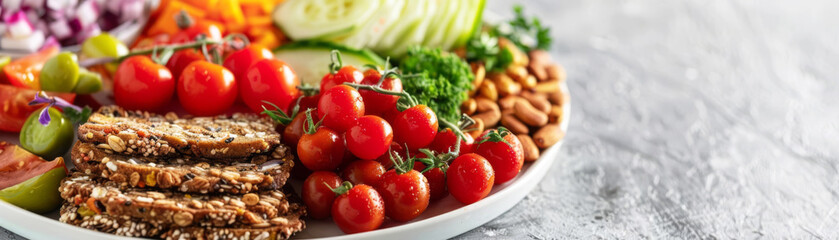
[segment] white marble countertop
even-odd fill
[[[462,239],[502,238],[507,239],[678,238],[697,239],[808,238],[839,239],[839,140],[839,103],[839,73],[834,65],[839,63],[838,1],[825,0],[789,2],[778,0],[760,1],[694,0],[545,0],[511,1],[490,0],[488,8],[510,17],[513,2],[524,2],[526,12],[537,15],[552,28],[554,59],[567,68],[573,101],[573,116],[560,160],[537,188],[517,206],[497,219],[458,237]],[[0,239],[21,239],[16,234],[1,230]]]

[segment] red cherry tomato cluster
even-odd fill
[[[387,220],[400,222],[411,221],[419,216],[435,201],[450,195],[462,203],[471,204],[487,196],[495,185],[510,181],[518,174],[524,161],[522,146],[518,139],[506,129],[488,130],[475,140],[464,134],[453,124],[438,120],[434,111],[402,92],[401,78],[390,70],[369,69],[363,72],[352,66],[341,66],[340,62],[331,66],[332,71],[323,77],[318,93],[299,97],[296,106],[277,105],[275,110],[269,111],[274,119],[283,123],[283,141],[294,148],[300,162],[310,173],[304,182],[303,199],[314,219],[331,218],[346,234],[375,230]],[[292,116],[277,116],[290,111]],[[445,128],[439,131],[441,124]]]
[[[164,65],[154,61],[149,55],[138,55],[129,57],[120,64],[114,76],[114,96],[116,104],[129,109],[152,111],[159,111],[168,105],[175,96],[188,113],[199,116],[210,116],[226,113],[239,98],[254,112],[263,112],[263,107],[272,104],[280,107],[285,111],[300,94],[297,87],[300,83],[296,75],[289,65],[275,58],[267,48],[256,46],[250,46],[229,53],[223,59],[215,59],[216,63],[211,62],[204,52],[191,48],[175,51]],[[202,26],[195,26],[202,28],[193,33],[184,33],[184,42],[202,34],[207,36],[212,40],[220,40],[221,36],[213,33],[211,25],[207,30]]]

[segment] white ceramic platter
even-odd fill
[[[382,229],[369,232],[347,235],[340,231],[331,220],[310,220],[306,222],[307,228],[293,237],[303,239],[321,238],[326,239],[398,239],[402,240],[413,239],[444,239],[453,237],[482,225],[499,216],[510,209],[523,199],[543,178],[554,163],[559,160],[560,147],[564,141],[560,141],[543,153],[539,159],[532,163],[526,163],[517,177],[511,181],[502,185],[495,186],[488,197],[470,205],[464,205],[449,196],[430,204],[427,210],[415,220],[405,223],[386,222]],[[85,229],[58,222],[58,212],[42,215],[32,213],[0,200],[0,226],[31,239],[64,239],[69,240],[130,239]],[[563,132],[567,132],[570,113],[570,101],[563,108],[563,120],[560,126]],[[0,140],[17,143],[17,134],[7,133],[0,133]],[[564,94],[569,94],[567,86],[563,81],[561,88]],[[299,192],[301,182],[292,182]]]

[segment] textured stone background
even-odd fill
[[[461,239],[505,238],[564,239],[620,238],[749,239],[757,238],[839,239],[839,165],[839,104],[839,73],[834,66],[839,60],[839,1],[723,0],[553,0],[507,1],[493,0],[488,8],[509,17],[513,2],[523,2],[527,13],[538,15],[554,29],[554,59],[566,66],[573,100],[573,116],[560,160],[537,188],[517,206],[494,221],[457,237]],[[20,239],[4,229],[0,234],[1,239]]]

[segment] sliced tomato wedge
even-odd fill
[[[29,106],[28,103],[33,100],[38,91],[30,89],[25,89],[16,87],[9,85],[0,84],[0,131],[15,132],[20,132],[23,125],[32,112],[38,110],[41,106]],[[59,93],[47,92],[47,95],[59,97],[73,104],[76,95],[72,93]]]
[[[0,142],[0,177],[0,200],[30,211],[37,213],[45,213],[53,211],[59,207],[63,201],[58,190],[62,179],[66,177],[68,171],[65,165],[63,158],[59,157],[52,161],[47,161],[35,155],[16,145],[5,142]]]
[[[59,50],[60,50],[58,46],[51,46],[53,47],[48,47],[38,52],[13,61],[3,67],[3,73],[5,74],[6,78],[12,85],[22,88],[36,89],[36,90],[40,89],[39,76],[40,71],[43,67],[44,63],[52,57],[58,54]]]
[[[63,159],[59,158],[55,161],[47,161],[40,157],[29,152],[22,148],[10,143],[0,141],[0,176],[4,176],[0,180],[0,189],[4,189],[16,185],[29,179],[40,175],[57,168],[64,168],[66,174],[66,168]]]

